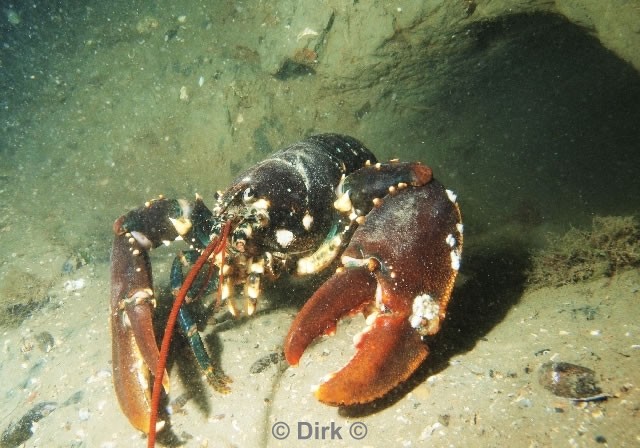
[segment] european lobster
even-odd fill
[[[113,373],[115,390],[122,409],[134,427],[148,434],[150,447],[163,423],[155,425],[160,390],[169,391],[169,381],[165,369],[168,344],[176,319],[207,379],[218,392],[228,393],[230,379],[211,362],[187,305],[181,302],[194,300],[209,286],[218,291],[218,302],[225,302],[234,316],[240,314],[237,298],[244,296],[244,314],[253,314],[265,280],[273,282],[284,274],[308,276],[333,268],[335,272],[308,300],[293,321],[284,344],[284,353],[289,365],[297,365],[307,346],[317,337],[335,332],[337,322],[346,315],[361,312],[366,316],[366,328],[354,339],[356,353],[344,368],[324,378],[314,394],[322,403],[343,406],[372,402],[405,381],[428,356],[428,348],[421,338],[438,332],[443,321],[461,260],[463,228],[456,196],[433,178],[431,168],[418,162],[378,163],[374,155],[358,140],[338,134],[322,134],[309,137],[278,152],[239,175],[227,190],[218,194],[216,206],[210,211],[198,195],[194,202],[160,197],[118,218],[113,225],[115,235],[112,252],[110,317],[113,347]],[[156,344],[152,320],[155,304],[149,250],[175,240],[184,240],[191,246],[174,259],[170,279],[175,301],[161,349]],[[155,377],[152,399],[150,373]],[[185,279],[182,271],[193,265]]]

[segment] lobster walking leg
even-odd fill
[[[159,356],[152,394],[151,408],[149,418],[149,428],[148,447],[153,448],[155,444],[156,430],[159,429],[156,424],[158,416],[160,397],[160,390],[165,376],[165,369],[169,348],[173,333],[180,309],[196,277],[210,256],[224,251],[228,236],[233,226],[232,221],[227,221],[223,227],[220,236],[214,240],[207,246],[190,271],[185,281],[176,295],[174,303],[166,325]]]
[[[214,367],[202,341],[195,322],[186,306],[182,306],[179,310],[177,320],[180,329],[187,339],[201,370],[205,375],[208,381],[217,392],[224,393],[231,392],[228,384],[233,380],[223,372],[219,366]],[[181,256],[177,256],[174,260],[171,271],[171,286],[174,297],[174,301],[178,299],[178,295],[184,283],[183,274],[183,265],[182,258],[186,261],[188,266],[192,267],[201,255],[196,251],[187,251]],[[205,278],[206,285],[200,286],[196,289],[206,289],[211,279]],[[188,302],[194,299],[187,296],[184,300]],[[217,286],[217,282],[214,282],[213,287]]]

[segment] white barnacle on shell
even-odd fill
[[[412,314],[410,317],[410,323],[412,327],[419,330],[424,328],[425,324],[430,326],[428,323],[432,321],[438,321],[440,308],[439,303],[427,293],[416,296],[414,299],[412,309]]]
[[[452,203],[456,203],[457,195],[452,191],[447,189],[446,192],[449,199]]]
[[[460,264],[461,260],[460,251],[456,249],[452,249],[450,253],[451,259],[451,268],[457,272],[460,268]]]
[[[456,240],[454,236],[452,234],[448,234],[445,240],[448,245],[453,248],[456,244]]]

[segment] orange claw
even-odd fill
[[[331,374],[320,384],[315,392],[316,398],[324,403],[334,405],[350,405],[369,402],[382,396],[409,377],[428,356],[427,346],[421,340],[420,336],[409,324],[408,320],[403,316],[384,316],[376,318],[371,328],[357,336],[359,340],[356,344],[356,353],[347,365],[335,374]]]
[[[423,186],[405,189],[384,198],[383,205],[375,208],[367,215],[365,223],[356,230],[342,257],[344,267],[322,285],[305,305],[295,319],[285,341],[285,355],[290,365],[296,365],[308,345],[319,336],[334,332],[338,320],[345,315],[360,312],[367,314],[367,327],[354,338],[356,353],[342,369],[325,377],[314,393],[319,400],[330,405],[351,405],[369,402],[381,397],[410,377],[428,355],[428,349],[421,336],[436,334],[443,320],[459,265],[462,246],[462,228],[459,209],[454,196],[435,180]]]

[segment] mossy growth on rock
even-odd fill
[[[28,272],[15,269],[11,269],[0,283],[0,328],[5,327],[16,327],[36,310],[40,309],[50,302],[48,291],[51,286],[50,282]]]
[[[531,260],[531,267],[528,273],[528,281],[533,287],[558,286],[574,283],[589,279],[613,275],[619,270],[640,265],[640,228],[637,218],[633,216],[620,217],[615,215],[607,217],[594,217],[591,230],[584,230],[573,228],[561,236],[549,236],[549,243],[546,248],[534,253]]]

